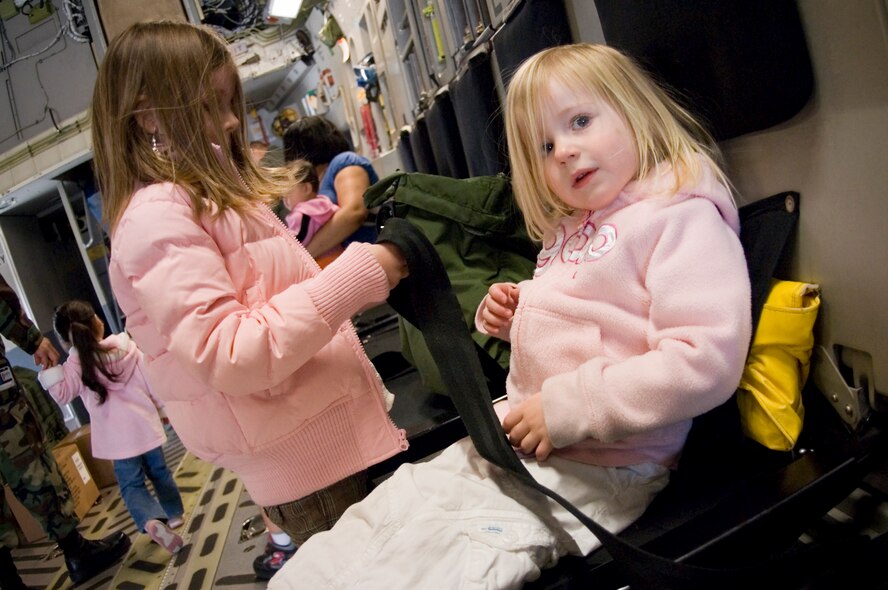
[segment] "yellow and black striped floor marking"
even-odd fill
[[[194,533],[185,547],[175,557],[160,588],[167,588],[174,583],[176,588],[186,588],[190,590],[208,590],[214,587],[214,581],[243,488],[242,482],[230,471],[217,467],[207,481],[201,496],[199,504],[195,509],[187,530]]]
[[[53,541],[44,537],[43,539],[14,549],[13,556],[19,574],[29,588],[47,588],[52,589],[70,586],[68,577],[61,552]],[[117,486],[109,486],[100,490],[100,495],[95,505],[91,508],[80,522],[78,529],[84,536],[90,539],[100,538],[114,531],[121,531],[132,538],[136,536],[135,526],[120,497]],[[172,428],[168,428],[169,436],[163,450],[169,466],[179,466],[187,451]],[[83,588],[94,589],[105,588],[113,576],[116,568],[112,568],[84,584]]]
[[[122,588],[136,590],[155,590],[168,587],[174,579],[182,563],[189,558],[194,543],[199,541],[204,532],[201,525],[203,506],[210,483],[217,472],[224,471],[194,457],[188,453],[177,471],[176,478],[185,508],[186,523],[177,531],[182,535],[185,545],[179,553],[173,556],[168,553],[144,534],[140,534],[135,538],[132,548],[111,582],[110,588]]]
[[[88,513],[84,521],[91,523],[81,532],[89,538],[99,538],[119,530],[129,533],[134,542],[122,564],[104,572],[78,588],[86,590],[109,587],[130,590],[155,590],[168,587],[178,576],[183,564],[191,566],[194,543],[206,544],[204,538],[224,527],[222,538],[227,532],[233,514],[226,520],[225,502],[235,503],[243,485],[228,471],[214,466],[189,454],[185,454],[174,474],[184,504],[186,521],[179,531],[186,545],[173,557],[143,533],[137,533],[116,486],[104,490],[102,503]],[[202,570],[210,572],[206,585],[188,586],[196,590],[211,587],[214,559],[217,564],[223,548],[221,542],[217,551],[199,551]],[[45,588],[52,590],[66,590],[73,587],[65,569],[61,568]],[[223,518],[207,518],[205,512],[210,509],[222,514]],[[237,495],[230,501],[224,491],[231,487]],[[214,484],[224,480],[224,487],[220,488]]]

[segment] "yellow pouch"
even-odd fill
[[[743,434],[772,450],[787,451],[793,448],[802,429],[804,414],[801,391],[808,375],[814,341],[813,329],[820,303],[819,285],[798,282],[774,280],[765,302],[748,357],[737,395]]]

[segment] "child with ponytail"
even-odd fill
[[[113,460],[114,470],[124,502],[138,528],[171,553],[176,553],[184,545],[181,537],[171,530],[182,524],[183,506],[179,491],[168,468],[161,448],[166,438],[159,412],[161,405],[154,396],[143,372],[142,353],[126,333],[104,336],[105,326],[88,302],[72,300],[57,308],[53,322],[54,328],[70,356],[65,363],[40,372],[39,381],[59,403],[67,403],[80,396],[90,415],[92,452],[94,457]],[[151,493],[146,485],[146,478],[152,482],[157,497]]]

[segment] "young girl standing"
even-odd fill
[[[159,406],[143,373],[142,353],[125,332],[104,337],[105,326],[88,302],[74,300],[59,306],[54,317],[54,328],[69,353],[68,360],[62,365],[41,371],[38,377],[41,383],[59,403],[65,404],[80,396],[90,415],[92,452],[95,457],[112,460],[121,496],[137,527],[170,552],[177,553],[184,543],[172,529],[182,524],[183,506],[179,491],[168,468],[161,448],[167,437],[158,412]],[[153,484],[156,498],[146,486],[146,477]]]
[[[477,309],[477,327],[512,342],[507,404],[497,408],[506,434],[533,476],[611,530],[621,531],[639,516],[667,482],[669,470],[678,462],[693,417],[727,401],[739,383],[751,333],[750,290],[739,232],[738,213],[723,173],[716,163],[716,148],[703,129],[625,56],[608,47],[583,44],[548,49],[529,59],[515,74],[508,89],[505,113],[515,196],[531,235],[543,243],[534,276],[518,284],[495,284]],[[433,580],[438,587],[517,588],[567,553],[586,554],[600,544],[591,532],[557,504],[526,488],[481,458],[465,438],[428,463],[404,466],[347,513],[332,530],[312,538],[271,582],[270,588],[321,587],[421,587]]]
[[[366,468],[407,448],[404,432],[394,426],[387,412],[390,399],[348,319],[360,310],[382,302],[407,270],[396,247],[362,243],[352,245],[323,270],[267,206],[291,190],[286,170],[262,169],[253,162],[243,122],[245,103],[237,68],[225,42],[210,30],[181,22],[137,23],[114,38],[100,66],[92,106],[94,164],[111,233],[110,280],[127,322],[127,328],[144,353],[148,376],[182,442],[194,455],[236,472],[254,502],[298,545],[316,531],[328,529],[349,505],[367,494]]]

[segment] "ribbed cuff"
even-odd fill
[[[305,290],[329,326],[335,330],[346,320],[368,305],[383,302],[389,295],[388,281],[384,271],[375,258],[368,250],[368,244],[355,242],[351,244],[336,260],[326,267],[315,277],[306,282]]]

